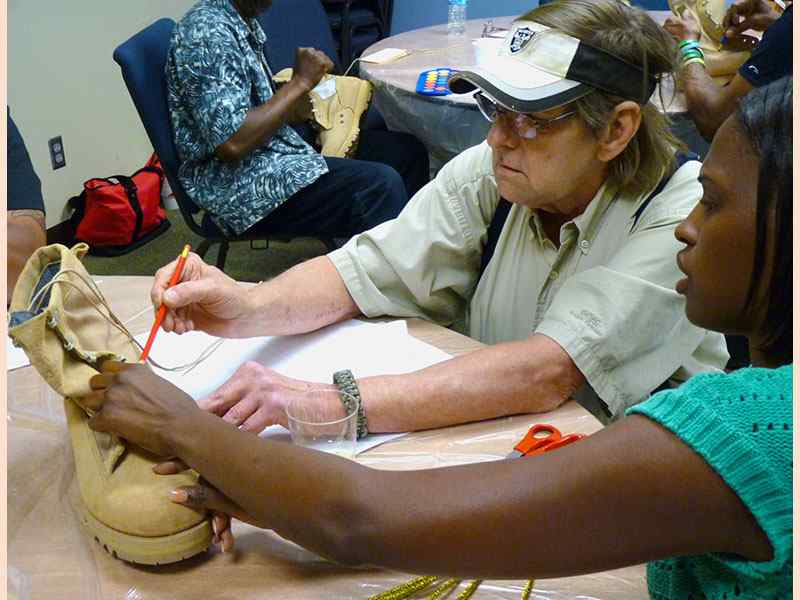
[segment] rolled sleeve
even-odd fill
[[[398,217],[353,238],[344,247],[329,254],[359,309],[367,316],[391,315],[401,317],[421,317],[447,326],[463,316],[477,280],[480,257],[480,232],[484,231],[493,209],[491,202],[492,186],[484,181],[485,176],[473,170],[480,146],[465,153],[447,165],[434,180],[416,194]],[[472,172],[472,176],[464,178],[461,174]]]
[[[190,36],[175,46],[175,62],[178,79],[192,119],[199,125],[196,129],[203,131],[210,146],[216,148],[232,137],[242,125],[251,106],[249,92],[251,85],[238,39],[233,32],[213,31],[214,35]]]
[[[590,268],[571,277],[558,291],[536,332],[549,336],[564,348],[597,394],[605,401],[614,416],[619,416],[628,407],[639,402],[674,373],[702,342],[706,331],[693,326],[686,317],[684,299],[673,289],[680,276],[675,260],[664,260],[665,256],[674,257],[682,245],[674,238],[674,229],[690,211],[703,192],[696,179],[698,164],[689,169],[682,169],[646,211],[641,222],[606,265]]]

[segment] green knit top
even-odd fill
[[[792,364],[777,369],[747,368],[728,374],[702,374],[694,377],[678,389],[661,392],[626,412],[646,416],[670,430],[702,457],[717,472],[751,512],[773,546],[773,559],[767,562],[753,562],[731,554],[709,554],[681,557],[651,562],[647,566],[648,588],[654,600],[723,599],[733,600],[791,598],[792,567]]]

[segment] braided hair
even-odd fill
[[[741,100],[734,116],[759,158],[756,218],[756,253],[747,301],[748,306],[754,302],[766,264],[767,257],[771,255],[773,261],[768,289],[768,300],[766,320],[768,331],[766,350],[780,358],[782,364],[792,362],[792,266],[792,221],[793,217],[792,174],[792,77],[788,76],[770,84],[753,90]],[[774,231],[771,250],[767,246],[769,229]]]

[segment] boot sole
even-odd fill
[[[211,545],[212,533],[210,522],[206,520],[186,530],[168,536],[150,537],[137,536],[120,532],[111,528],[97,520],[79,500],[76,507],[81,522],[88,532],[112,556],[128,562],[145,565],[160,565],[178,562],[205,551]]]

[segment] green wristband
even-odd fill
[[[350,370],[341,370],[333,374],[333,382],[339,389],[342,393],[340,397],[347,413],[351,413],[353,409],[353,402],[357,402],[357,439],[360,439],[367,435],[368,431],[364,407],[356,381],[353,374]]]
[[[703,51],[699,48],[685,48],[681,50],[681,55],[684,57],[695,55],[697,55],[704,56],[704,55]]]
[[[699,48],[700,46],[699,42],[695,40],[684,40],[679,44],[679,48],[692,47]]]

